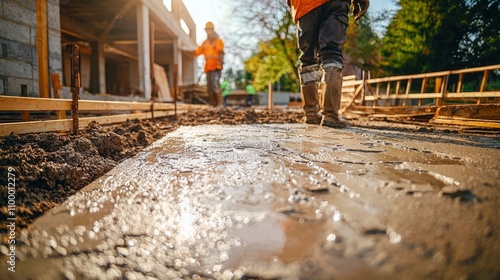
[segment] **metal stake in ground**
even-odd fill
[[[71,81],[72,103],[72,107],[73,129],[73,134],[78,135],[79,122],[78,117],[78,109],[79,89],[81,85],[80,74],[80,61],[79,46],[75,44],[71,44]]]

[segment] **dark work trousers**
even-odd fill
[[[342,69],[343,61],[342,48],[346,41],[346,33],[348,24],[349,0],[331,0],[298,19],[297,25],[298,29],[298,44],[301,52],[300,56],[301,68],[317,64],[332,66]]]
[[[210,103],[213,107],[217,107],[219,105],[220,85],[221,72],[220,70],[216,70],[214,71],[210,71],[206,72],[207,86],[207,90],[209,98]]]

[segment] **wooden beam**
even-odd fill
[[[136,40],[115,40],[117,41],[113,41],[109,42],[109,44],[116,45],[135,45],[139,42]],[[174,40],[154,40],[154,44],[173,44],[174,42]]]
[[[500,104],[483,104],[479,105],[450,105],[439,107],[436,113],[436,116],[453,117],[459,117],[472,119],[495,120],[498,122],[500,121]]]
[[[47,0],[37,0],[36,3],[36,9],[37,25],[36,40],[38,63],[39,96],[43,98],[50,98],[49,68],[48,53],[48,36],[47,13]]]
[[[72,131],[72,120],[68,119],[64,120],[35,121],[27,122],[5,123],[0,123],[0,136],[8,135],[12,133],[17,134],[40,133],[43,132],[66,131]],[[120,123],[134,119],[151,119],[152,115],[151,111],[146,113],[124,114],[98,117],[80,118],[79,121],[79,130],[86,128],[90,122],[95,121],[102,125],[109,124]],[[178,113],[184,113],[192,109],[198,108],[201,106],[208,107],[205,105],[198,105],[192,106],[185,104],[189,106],[181,106],[178,109]],[[176,113],[172,111],[155,111],[154,114],[155,118],[168,116],[172,116]]]
[[[43,111],[66,110],[71,110],[71,104],[72,100],[68,99],[46,99],[26,97],[4,96],[0,96],[0,111]],[[151,102],[123,101],[111,101],[89,100],[79,100],[79,110],[84,111],[114,111],[125,110],[136,111],[151,110]],[[170,103],[155,103],[154,106],[155,110],[174,110],[174,104]],[[184,104],[179,104],[178,106],[181,110],[198,109],[206,108],[208,105]]]
[[[448,117],[438,116],[430,120],[431,123],[442,124],[456,125],[467,126],[477,127],[488,128],[500,129],[500,122],[498,121],[490,121],[482,119],[481,120],[455,117]]]
[[[0,111],[39,111],[62,110],[71,110],[71,100],[67,99],[62,99],[58,100],[41,98],[20,97],[8,96],[0,96]]]
[[[90,41],[96,41],[100,38],[96,35],[94,35],[98,33],[94,30],[90,29],[89,28],[88,26],[84,26],[72,19],[67,16],[61,14],[60,16],[61,28],[61,32],[82,39]]]
[[[111,52],[128,58],[134,60],[138,61],[138,57],[134,55],[129,53],[115,48],[108,45],[104,45],[104,51],[109,52]]]
[[[129,0],[116,14],[113,18],[101,33],[99,36],[101,38],[106,38],[111,30],[115,27],[115,26],[132,7],[136,4],[137,0]]]

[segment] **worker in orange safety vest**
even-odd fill
[[[210,103],[214,108],[221,104],[220,86],[221,70],[223,69],[224,59],[224,44],[214,29],[214,24],[211,22],[207,22],[205,28],[207,34],[207,38],[195,51],[195,56],[203,55],[205,58],[204,72],[206,73],[207,85],[207,89]]]
[[[347,124],[339,115],[341,99],[343,59],[342,49],[346,41],[346,32],[348,25],[348,15],[352,4],[354,17],[356,21],[365,14],[369,6],[369,0],[287,0],[294,21],[297,25],[297,32],[298,46],[300,50],[300,60],[299,75],[301,87],[303,109],[305,113],[305,122],[335,128],[344,128]],[[321,82],[321,101],[318,89]]]

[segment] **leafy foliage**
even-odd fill
[[[400,9],[390,23],[380,46],[383,59],[381,65],[388,74],[405,74],[454,69],[495,64],[500,62],[500,5],[498,0],[479,0],[475,1],[465,0],[399,0]]]

